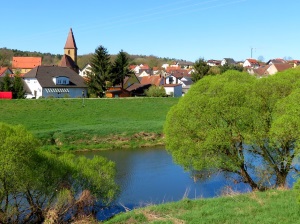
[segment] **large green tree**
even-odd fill
[[[110,81],[112,81],[113,85],[120,84],[121,84],[122,89],[124,84],[124,79],[127,77],[129,77],[135,73],[129,68],[129,58],[127,54],[122,49],[117,56],[112,66],[111,71]]]
[[[176,162],[193,172],[195,176],[201,177],[206,173],[221,171],[228,172],[238,182],[248,183],[254,189],[263,190],[273,187],[286,185],[287,175],[296,168],[293,159],[298,155],[300,123],[298,113],[300,108],[295,90],[300,86],[300,73],[296,70],[291,70],[263,79],[257,79],[246,73],[231,70],[220,76],[209,76],[196,83],[182,99],[168,113],[164,131],[166,138],[166,147],[173,156]]]
[[[19,74],[15,74],[14,76],[13,83],[13,98],[16,99],[24,99],[25,95],[25,92],[23,82],[21,76]]]
[[[193,82],[196,82],[201,79],[205,76],[208,75],[210,68],[210,67],[205,61],[203,58],[201,58],[196,61],[195,62],[193,66],[194,71],[192,73],[192,78]]]
[[[69,154],[56,155],[49,152],[45,152],[38,149],[39,143],[31,133],[21,126],[11,126],[0,122],[0,223],[42,223],[47,220],[52,220],[52,223],[69,223],[81,217],[86,217],[91,215],[98,206],[105,206],[115,198],[117,190],[117,186],[114,182],[115,169],[114,164],[101,157],[96,157],[89,159]]]
[[[98,46],[100,47],[96,48],[95,52],[92,57],[91,62],[91,72],[88,73],[86,82],[88,86],[89,95],[90,94],[94,94],[94,95],[102,97],[103,96],[105,91],[106,91],[106,82],[109,81],[109,77],[111,68],[110,56],[106,48],[102,46]]]
[[[3,77],[2,81],[0,81],[0,90],[3,91],[8,91],[8,92],[13,90],[13,81],[8,73]]]

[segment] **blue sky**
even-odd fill
[[[116,54],[122,49],[130,54],[151,55],[194,61],[200,58],[209,59],[219,59],[230,57],[236,60],[243,60],[251,57],[251,47],[253,59],[263,55],[265,61],[274,58],[290,57],[294,59],[300,59],[300,41],[299,16],[300,0],[287,0],[283,1],[275,0],[153,0],[149,1],[133,0],[87,0],[83,1],[57,0],[47,1],[28,0],[24,1],[1,1],[2,24],[0,43],[0,47],[57,54],[62,54],[66,39],[70,28],[72,27],[78,49],[78,55],[93,53],[99,45],[103,45],[110,54]]]

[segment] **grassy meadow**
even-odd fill
[[[79,99],[49,99],[27,100],[0,100],[0,107],[1,112],[0,121],[10,124],[20,124],[24,126],[41,140],[45,148],[68,149],[76,150],[85,149],[103,149],[123,147],[136,147],[159,144],[163,144],[162,135],[163,126],[167,113],[172,106],[178,102],[178,98],[121,98],[119,99]]]
[[[120,214],[109,220],[103,223],[108,224],[148,223],[181,224],[207,224],[251,224],[256,223],[273,224],[278,223],[282,224],[299,223],[300,208],[296,201],[296,195],[294,191],[288,190],[271,190],[264,192],[252,192],[247,194],[235,195],[235,194],[217,198],[193,200],[185,199],[178,202],[162,204],[143,208]]]

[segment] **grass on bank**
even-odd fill
[[[253,192],[245,194],[226,196],[218,198],[191,200],[187,199],[177,202],[151,206],[120,214],[105,222],[105,224],[112,224],[116,223],[121,224],[148,223],[181,224],[203,224],[207,223],[212,224],[239,224],[256,223],[273,224],[278,223],[283,224],[300,223],[300,208],[296,200],[296,192],[289,190],[272,190],[264,192]]]
[[[149,144],[162,144],[162,131],[167,113],[172,106],[178,102],[178,98],[120,98],[118,99],[78,99],[49,99],[27,100],[0,100],[0,109],[1,111],[0,122],[16,125],[21,124],[43,141],[44,147],[62,149],[101,149],[125,147],[133,148]]]

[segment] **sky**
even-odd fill
[[[35,51],[44,53],[63,54],[63,50],[70,28],[72,28],[78,49],[78,55],[94,53],[96,48],[101,45],[105,47],[109,54],[116,54],[122,50],[130,54],[149,55],[186,60],[193,62],[201,58],[207,60],[211,59],[220,60],[224,58],[232,58],[237,61],[242,61],[248,58],[258,58],[267,61],[274,58],[285,58],[300,59],[300,41],[299,16],[300,0],[159,0],[94,0],[76,1],[46,0],[6,1],[2,0],[1,5],[1,25],[0,48],[4,47],[26,51]]]

